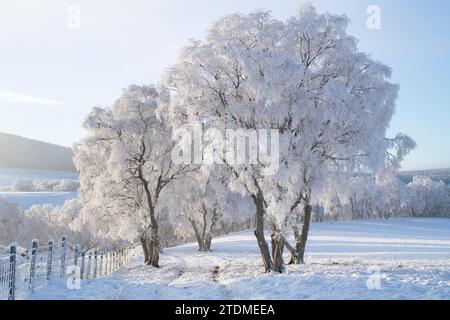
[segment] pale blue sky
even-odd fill
[[[191,38],[202,38],[206,30],[216,18],[239,11],[246,13],[259,9],[271,10],[276,18],[285,19],[294,13],[304,1],[286,0],[229,0],[225,1],[199,0],[130,1],[84,0],[0,0],[0,132],[7,132],[63,145],[70,145],[84,135],[80,125],[86,113],[93,105],[109,106],[120,94],[120,90],[131,83],[142,84],[156,82],[163,70],[176,60],[180,48]],[[401,0],[319,0],[310,2],[320,10],[347,15],[352,21],[348,31],[360,39],[360,49],[394,68],[393,80],[401,85],[396,114],[389,133],[400,131],[410,134],[418,143],[418,147],[404,162],[403,169],[421,169],[450,167],[450,19],[450,2],[446,0],[417,1]],[[365,26],[368,16],[366,12],[368,5],[378,5],[381,10],[381,30],[370,30]],[[68,5],[77,5],[81,12],[80,29],[72,30],[66,27]]]

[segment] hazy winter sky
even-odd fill
[[[228,0],[224,1],[198,0],[113,1],[109,0],[84,1],[44,0],[0,0],[0,131],[69,146],[84,135],[80,125],[85,115],[93,105],[108,106],[120,95],[121,89],[132,83],[144,84],[155,82],[163,71],[176,60],[180,48],[191,38],[201,39],[212,22],[219,17],[239,11],[245,13],[260,9],[271,10],[275,17],[284,20],[295,12],[304,1],[286,0]],[[418,169],[450,167],[450,22],[448,18],[450,2],[446,0],[419,1],[393,0],[319,0],[310,2],[320,10],[338,14],[346,14],[352,22],[348,31],[360,39],[360,48],[393,68],[394,74],[393,80],[401,85],[400,97],[390,133],[401,131],[409,134],[418,142],[418,147],[404,162],[403,169]],[[381,10],[381,30],[369,30],[365,24],[369,15],[366,11],[369,5],[377,5]],[[76,5],[80,10],[80,29],[67,28],[68,10],[70,5]]]

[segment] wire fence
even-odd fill
[[[17,245],[11,244],[9,253],[0,257],[0,300],[13,300],[26,298],[30,294],[49,285],[52,280],[59,278],[68,278],[67,285],[85,279],[90,279],[103,277],[109,275],[128,263],[131,258],[140,254],[140,250],[139,246],[129,247],[125,247],[112,251],[105,252],[96,250],[85,251],[80,249],[80,244],[73,245],[68,242],[67,237],[63,236],[59,246],[56,246],[51,239],[46,246],[40,246],[37,240],[32,241],[31,249],[19,252]]]

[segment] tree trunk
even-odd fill
[[[297,263],[299,264],[303,264],[304,262],[304,254],[310,225],[312,208],[308,200],[304,207],[304,219],[303,223],[302,232],[299,241],[298,240],[296,244],[297,258]]]
[[[253,196],[252,198],[256,207],[256,215],[255,213],[256,227],[254,233],[257,240],[258,246],[260,250],[265,269],[265,272],[270,272],[272,269],[272,260],[270,255],[269,248],[264,236],[264,202],[261,194],[257,196]]]
[[[295,249],[286,239],[284,243],[285,245],[285,246],[288,250],[290,252],[291,256],[290,260],[288,264],[296,264],[297,260],[297,254]]]
[[[155,267],[159,268],[159,247],[158,240],[156,239],[151,239],[150,242],[150,260],[147,264],[152,266]]]
[[[291,253],[291,258],[289,262],[289,264],[297,264],[298,262],[298,256],[299,244],[301,240],[301,234],[299,231],[298,227],[295,223],[292,227],[293,232],[295,241],[295,248],[294,248],[289,244],[285,240],[285,244],[288,249]],[[300,221],[299,217],[296,222],[298,224]]]
[[[193,219],[189,219],[193,228],[194,232],[198,245],[199,251],[203,251],[203,247],[204,243],[197,225]]]
[[[147,264],[150,260],[149,243],[148,239],[144,236],[146,235],[141,235],[143,236],[139,236],[139,240],[141,244],[143,250],[144,256],[144,263]]]
[[[151,228],[150,226],[151,234],[149,249],[150,254],[149,256],[149,260],[147,264],[152,266],[155,267],[159,268],[159,235],[158,224],[157,220],[155,216],[155,212],[154,208],[150,208]]]
[[[357,218],[356,214],[356,210],[354,201],[353,197],[350,197],[351,208],[352,216],[352,220],[356,220]]]
[[[200,250],[203,251],[207,251],[207,249],[205,245],[206,236],[207,232],[207,226],[208,222],[207,221],[207,215],[208,211],[204,203],[203,202],[202,209],[203,221],[203,225],[201,237],[201,242],[202,244]]]
[[[153,199],[149,187],[149,182],[145,179],[142,171],[142,167],[139,167],[139,179],[141,180],[146,195],[147,203],[149,208],[150,224],[150,228],[151,233],[150,238],[148,260],[145,264],[157,267],[159,267],[159,237],[158,222],[156,216],[155,210],[158,199],[158,195],[155,196],[155,199]]]
[[[213,209],[213,214],[211,220],[211,224],[208,231],[207,232],[205,238],[204,243],[206,250],[206,251],[210,251],[212,242],[213,234],[215,232],[217,223],[220,221],[222,215],[216,210],[218,209]]]
[[[208,229],[207,222],[206,216],[205,218],[204,216],[203,222],[204,224],[202,228],[202,232],[200,232],[200,230],[197,224],[193,219],[189,219],[193,228],[194,232],[198,245],[199,251],[204,251],[206,252],[211,250],[211,246],[213,235],[213,230],[215,226],[218,221],[218,219],[213,216],[211,224]]]
[[[273,271],[277,272],[282,273],[286,270],[285,269],[283,258],[283,254],[284,244],[285,243],[284,238],[280,232],[276,231],[272,233],[272,245],[273,267]]]
[[[206,237],[204,244],[205,248],[205,251],[210,251],[211,249],[212,238],[212,234],[213,233],[209,232]]]

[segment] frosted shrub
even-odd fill
[[[27,180],[17,179],[19,180],[15,180],[11,186],[11,191],[18,192],[30,192],[34,191],[33,181]]]

